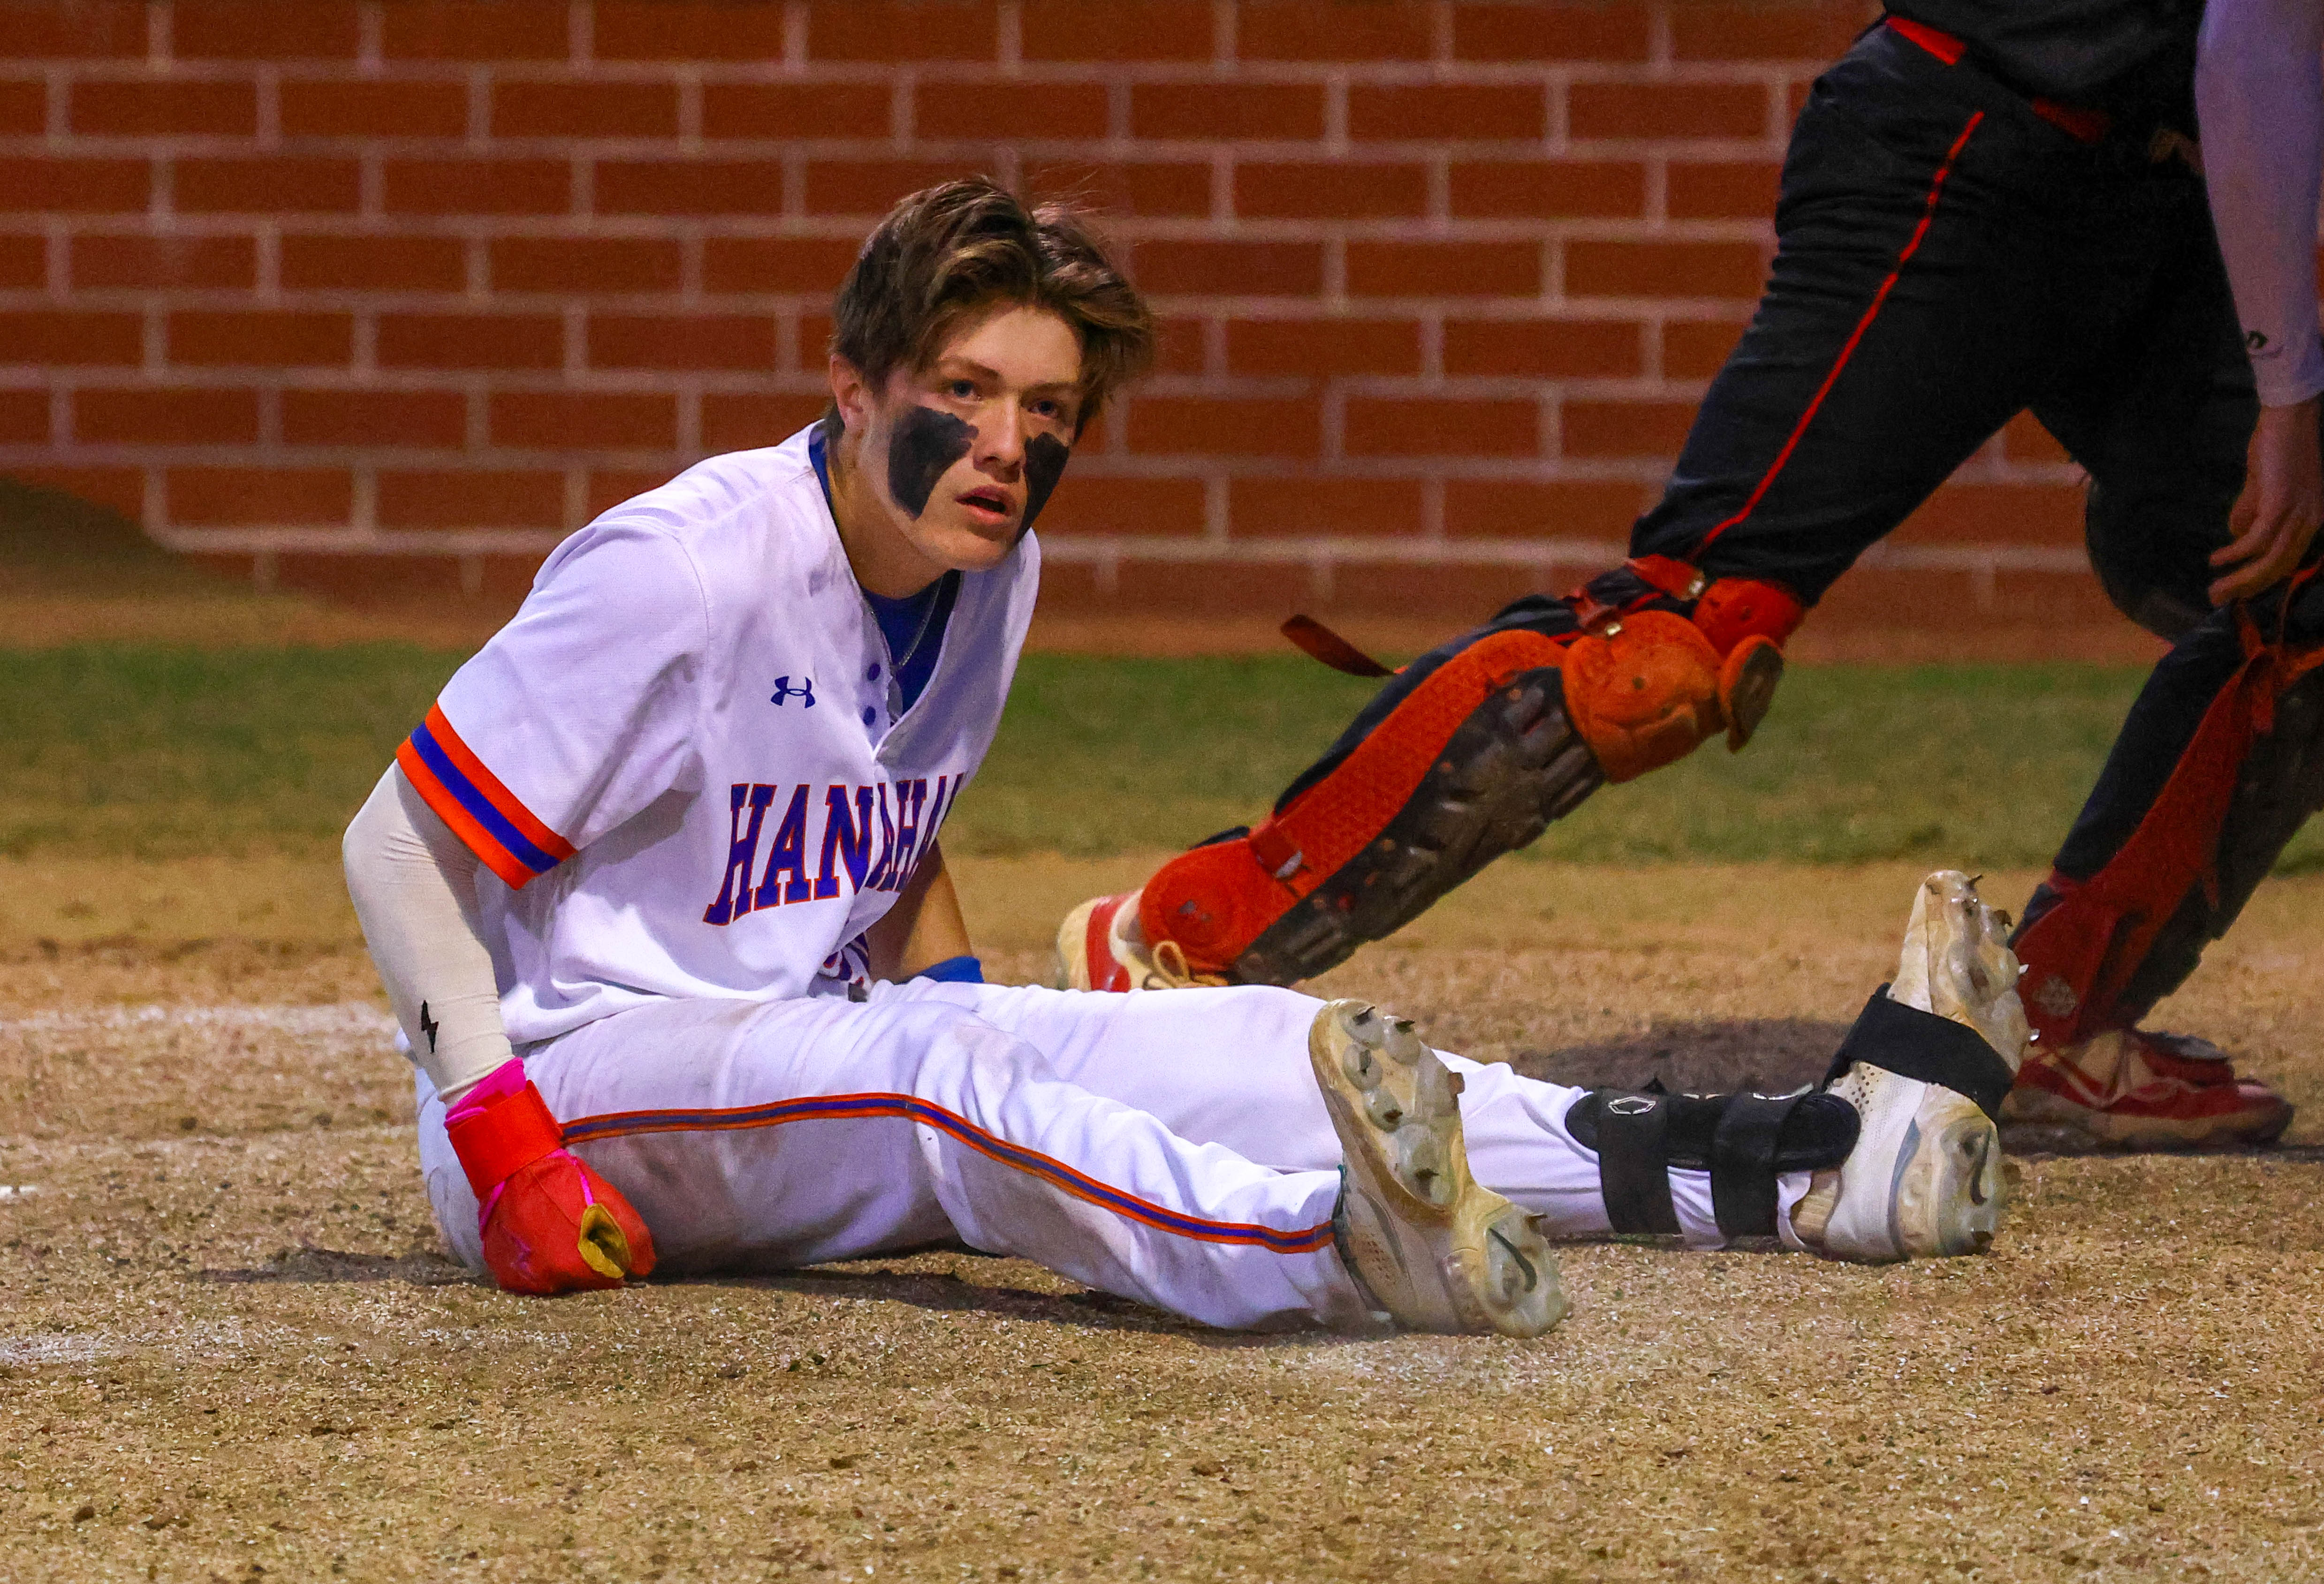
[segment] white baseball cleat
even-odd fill
[[[1157,949],[1147,944],[1138,921],[1141,890],[1092,898],[1073,909],[1061,924],[1056,939],[1056,988],[1119,992],[1226,984],[1222,976],[1194,974],[1176,942],[1164,941]]]
[[[1917,893],[1895,980],[1866,1010],[1841,1049],[1845,1068],[1828,1087],[1858,1111],[1861,1130],[1856,1147],[1840,1167],[1817,1173],[1811,1190],[1792,1212],[1793,1229],[1807,1245],[1830,1257],[1869,1263],[1984,1252],[1998,1231],[2006,1201],[2003,1154],[1995,1118],[2028,1043],[2028,1024],[2015,988],[2021,970],[2006,944],[2007,921],[1981,901],[1969,877],[1948,870],[1929,876]],[[1969,1040],[1936,1019],[1977,1036]]]
[[[1476,1184],[1468,1167],[1458,1102],[1462,1082],[1416,1035],[1411,1023],[1356,1000],[1325,1004],[1310,1027],[1311,1063],[1344,1151],[1343,1186],[1333,1226],[1342,1258],[1377,1314],[1410,1330],[1437,1332],[1538,1337],[1568,1312],[1554,1257],[1530,1217],[1505,1198]]]

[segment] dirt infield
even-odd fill
[[[1988,1258],[1869,1270],[1757,1251],[1698,1256],[1639,1241],[1571,1248],[1563,1256],[1574,1316],[1544,1341],[1218,1335],[1071,1287],[1020,1263],[935,1253],[765,1279],[676,1283],[544,1303],[490,1292],[440,1260],[411,1160],[410,1088],[325,865],[15,867],[0,956],[0,1577],[10,1579],[1339,1579],[2313,1577],[2324,1564],[2323,1322],[2324,1068],[2312,1035],[2324,879],[2279,879],[2174,1004],[2170,1021],[2236,1045],[2304,1107],[2288,1149],[2263,1157],[2028,1159],[2005,1239]],[[1784,1071],[1812,1060],[1882,975],[1916,873],[1908,868],[1574,870],[1499,870],[1323,987],[1391,999],[1444,1044],[1551,1073]],[[1047,923],[1064,905],[1144,866],[1042,860],[962,865],[987,958],[1010,978],[1038,977]],[[2014,904],[2028,876],[1987,883]]]

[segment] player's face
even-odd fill
[[[947,343],[931,367],[893,378],[876,401],[862,395],[863,438],[855,458],[859,479],[874,495],[890,529],[901,539],[904,567],[926,565],[922,585],[948,569],[980,571],[999,563],[1032,523],[1062,474],[1075,434],[1080,398],[1081,353],[1076,335],[1065,320],[1046,309],[1011,305],[973,321]]]

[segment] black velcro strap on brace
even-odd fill
[[[1776,1096],[1744,1092],[1728,1096],[1713,1133],[1710,1173],[1714,1215],[1721,1233],[1729,1238],[1775,1235],[1778,1203],[1777,1146],[1785,1123],[1808,1095],[1804,1092]]]
[[[1885,984],[1872,997],[1842,1043],[1824,1082],[1834,1082],[1858,1062],[1951,1090],[1969,1097],[1997,1123],[2001,1103],[2015,1082],[2010,1066],[1977,1031],[1954,1020],[1890,999]]]
[[[1648,1092],[1597,1091],[1585,1097],[1583,1104],[1592,1110],[1596,1137],[1591,1143],[1599,1154],[1602,1196],[1613,1232],[1618,1233],[1674,1234],[1682,1230],[1671,1195],[1668,1177],[1670,1105],[1668,1096]]]

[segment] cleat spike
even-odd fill
[[[1368,1307],[1415,1330],[1533,1337],[1550,1330],[1567,1311],[1554,1257],[1532,1220],[1504,1198],[1477,1185],[1469,1170],[1455,1095],[1457,1080],[1402,1018],[1388,1018],[1389,1025],[1406,1032],[1416,1053],[1409,1064],[1370,1063],[1375,1080],[1369,1087],[1356,1080],[1351,1003],[1338,1002],[1320,1009],[1310,1028],[1311,1063],[1345,1154],[1342,1193],[1334,1218],[1335,1243]]]

